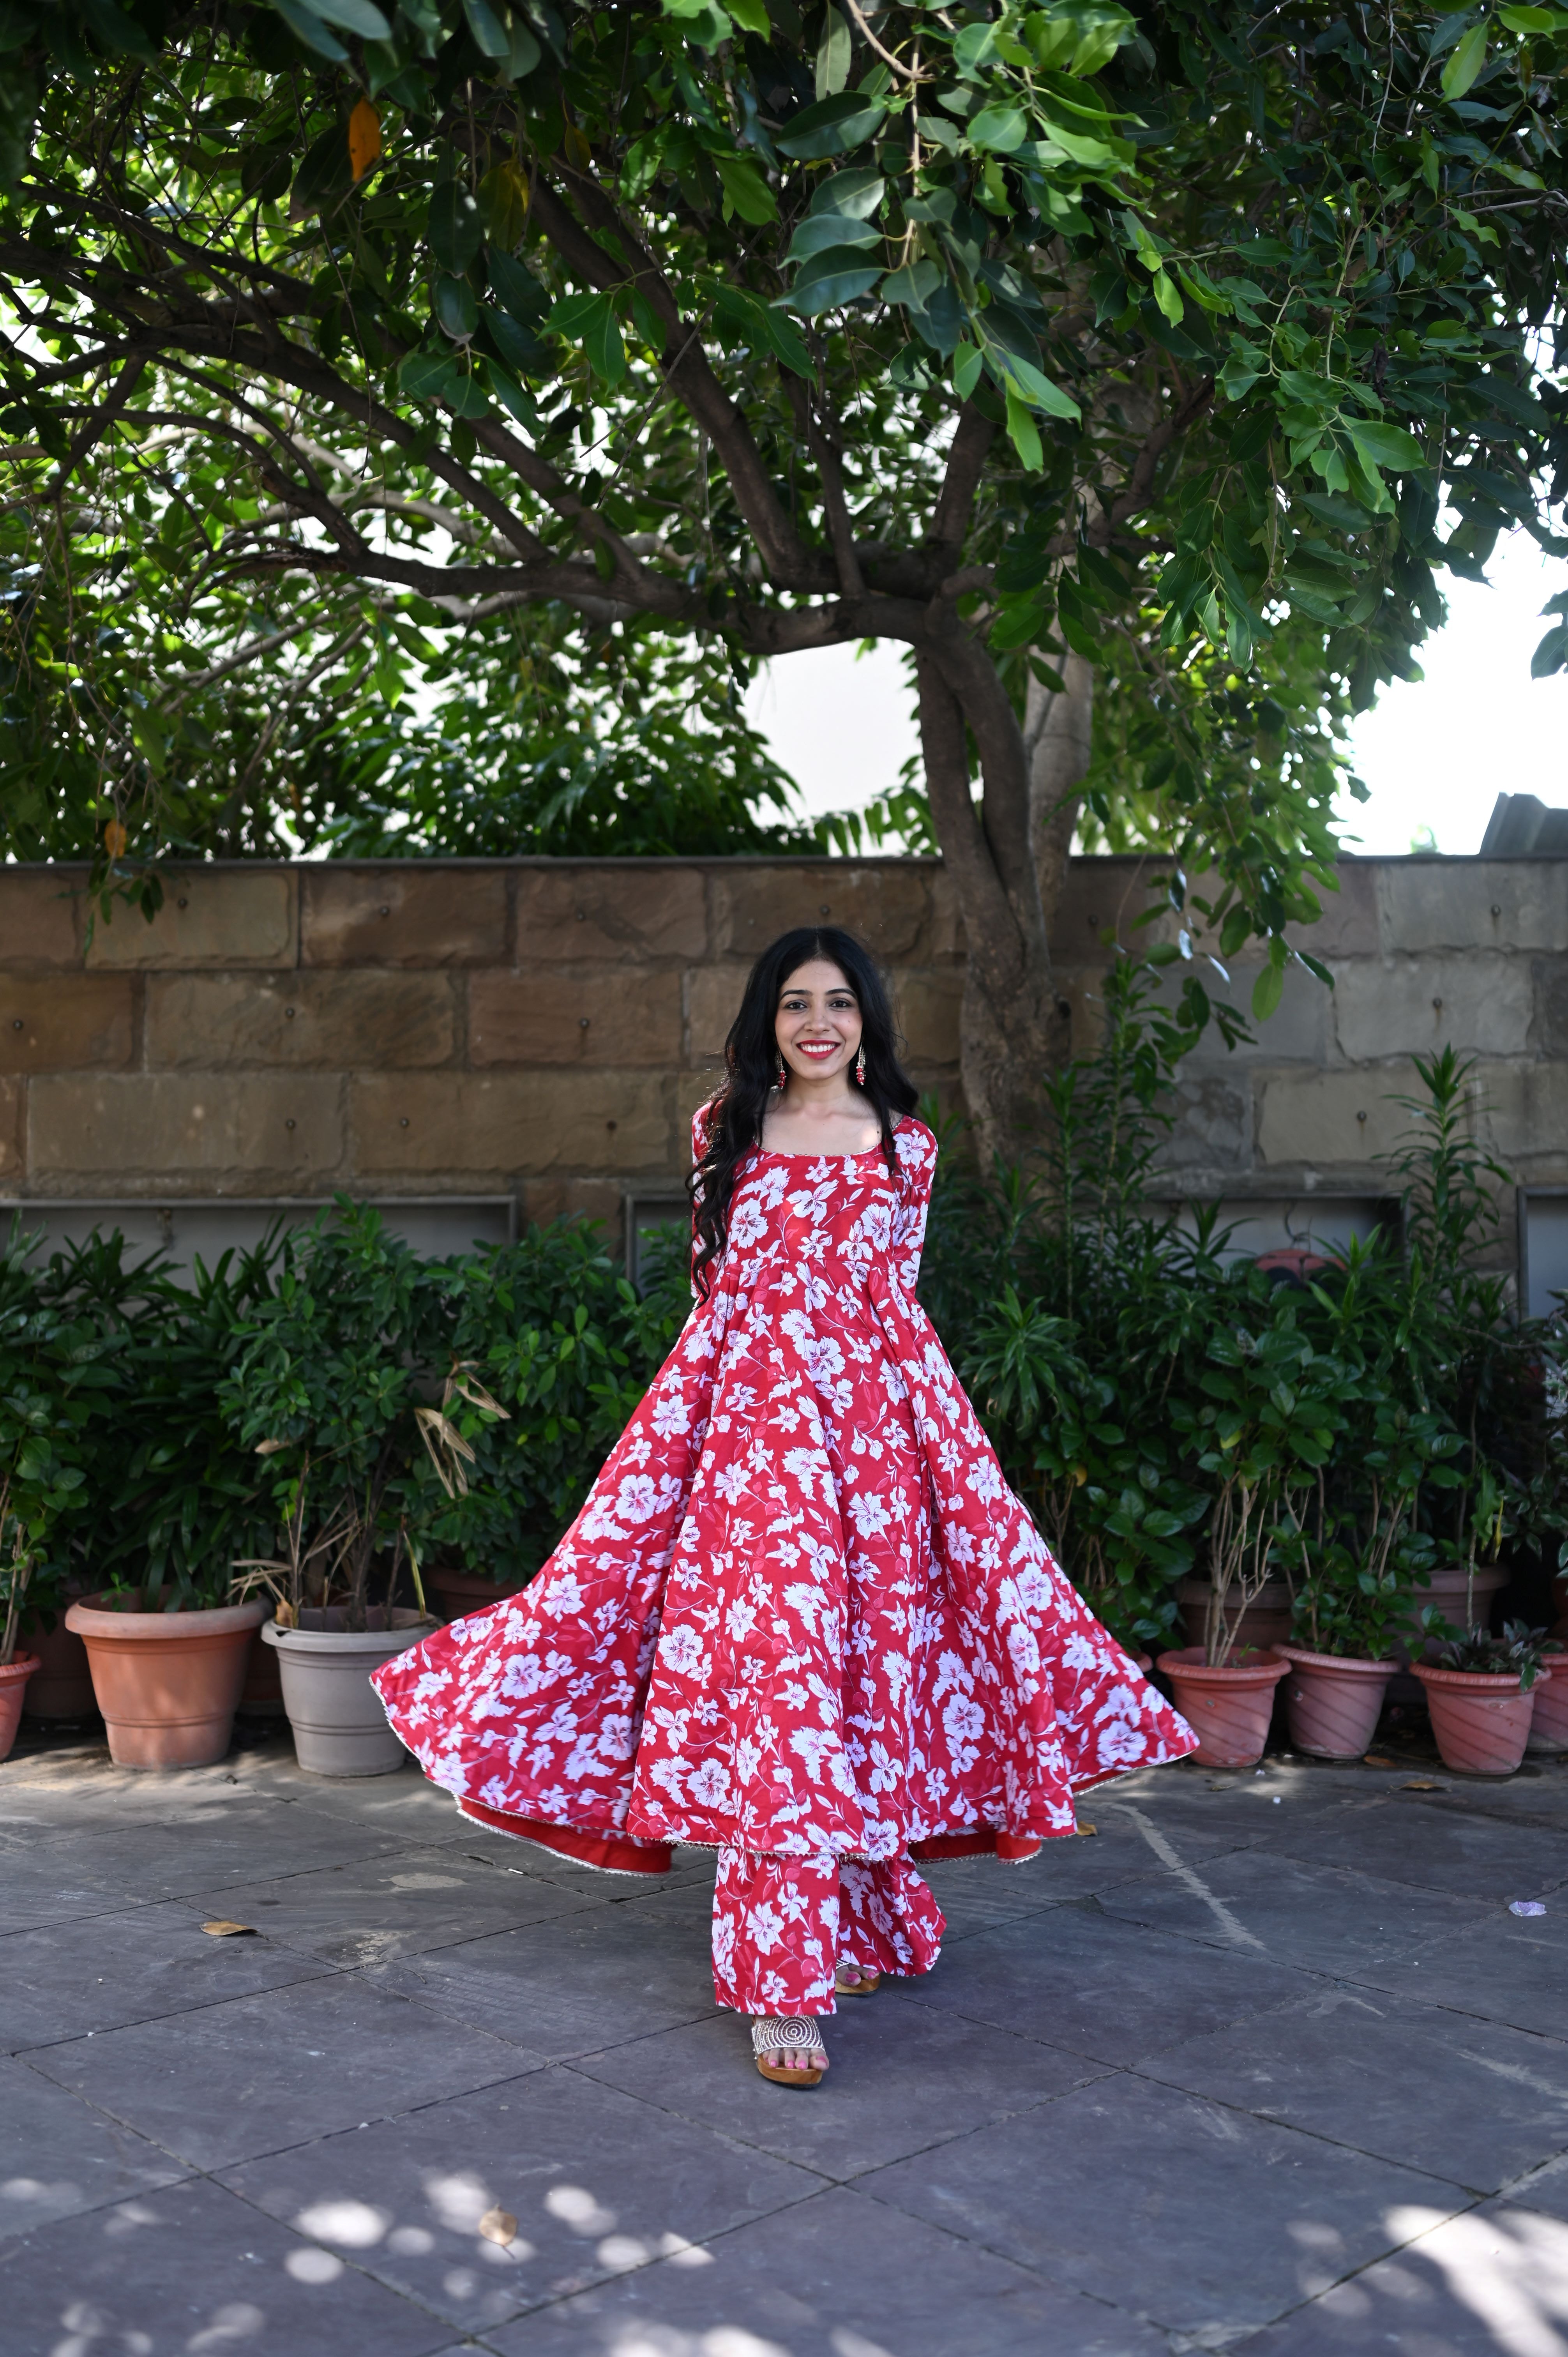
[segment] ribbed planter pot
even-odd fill
[[[1270,1649],[1289,1637],[1293,1618],[1293,1601],[1290,1589],[1283,1578],[1269,1577],[1242,1613],[1235,1642],[1236,1649]],[[1212,1587],[1208,1580],[1191,1577],[1178,1584],[1176,1594],[1187,1651],[1203,1647],[1206,1641],[1206,1618]],[[1240,1598],[1227,1605],[1227,1622],[1232,1620]]]
[[[1461,1629],[1475,1626],[1489,1627],[1493,1598],[1508,1582],[1510,1574],[1498,1567],[1477,1568],[1467,1585],[1464,1569],[1446,1566],[1433,1572],[1428,1586],[1413,1591],[1415,1611],[1435,1605],[1448,1621]],[[1434,1665],[1447,1640],[1429,1636],[1423,1646],[1421,1659]]]
[[[428,1637],[438,1624],[406,1608],[392,1610],[374,1609],[366,1631],[347,1631],[343,1608],[303,1610],[300,1628],[281,1629],[270,1620],[262,1632],[265,1642],[277,1650],[284,1697],[300,1768],[310,1773],[338,1778],[381,1775],[401,1769],[407,1756],[369,1678],[386,1661]]]
[[[1434,1739],[1444,1765],[1456,1772],[1503,1777],[1517,1770],[1523,1759],[1545,1673],[1539,1673],[1534,1686],[1522,1692],[1516,1675],[1450,1670],[1422,1662],[1412,1663],[1413,1674],[1425,1689]]]
[[[1527,1751],[1568,1752],[1568,1658],[1561,1657],[1538,1676],[1533,1690],[1535,1701],[1527,1744]]]
[[[526,1577],[497,1581],[468,1570],[438,1568],[429,1573],[424,1581],[425,1591],[440,1618],[448,1623],[485,1610],[520,1591],[527,1583]]]
[[[1268,1736],[1275,1686],[1289,1673],[1290,1663],[1273,1650],[1251,1649],[1219,1669],[1206,1665],[1203,1647],[1191,1647],[1160,1654],[1156,1665],[1170,1680],[1176,1707],[1200,1738],[1194,1758],[1199,1764],[1228,1767],[1252,1766],[1262,1758]]]
[[[1376,1661],[1361,1658],[1328,1656],[1288,1643],[1275,1647],[1291,1666],[1284,1690],[1292,1747],[1315,1757],[1336,1760],[1359,1759],[1374,1737],[1389,1680],[1399,1666],[1393,1659]]]
[[[117,1765],[135,1769],[188,1768],[213,1764],[228,1750],[252,1633],[269,1609],[263,1601],[170,1612],[138,1608],[145,1600],[132,1590],[121,1603],[108,1591],[70,1605],[65,1625],[85,1641],[98,1707],[105,1721],[111,1757]]]
[[[34,1655],[17,1655],[9,1664],[0,1664],[0,1762],[7,1758],[14,1745],[21,1719],[24,1697],[27,1684],[39,1666]]]
[[[22,1715],[32,1720],[79,1720],[95,1716],[97,1706],[86,1648],[81,1637],[67,1627],[63,1612],[56,1613],[54,1629],[47,1631],[36,1622],[22,1632],[28,1650],[39,1665],[27,1686]],[[71,1590],[67,1590],[67,1598],[73,1601]]]

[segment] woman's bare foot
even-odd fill
[[[812,2017],[761,2017],[753,2018],[751,2029],[755,2060],[762,2075],[779,2082],[815,2085],[830,2065]]]
[[[880,1984],[881,1974],[867,1971],[852,1963],[840,1963],[835,1971],[835,1993],[842,1996],[874,1993]]]

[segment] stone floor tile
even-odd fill
[[[814,2091],[779,2089],[755,2072],[746,2025],[733,2013],[616,2047],[578,2065],[587,2074],[640,2096],[650,2104],[793,2159],[834,2179],[846,2179],[1064,2092],[1099,2074],[1099,2066],[1037,2042],[932,2010],[897,1990],[886,1988],[872,1999],[844,2000],[824,2030],[832,2066]]]
[[[1242,1947],[1222,1953],[1173,1935],[1116,1921],[1093,1906],[1067,1905],[1021,1923],[974,1936],[957,1944],[921,1986],[920,2003],[1020,2033],[1119,2068],[1151,2051],[1283,2004],[1302,1992],[1302,1976]]]
[[[344,2357],[350,2352],[374,2352],[374,2357],[432,2357],[450,2341],[451,2327],[274,2222],[211,2181],[197,2180],[41,2229],[7,2251],[4,2284],[5,2346],[24,2357]]]
[[[1308,1864],[1262,1849],[1250,1847],[1188,1869],[1201,1888],[1174,1874],[1122,1884],[1101,1894],[1099,1903],[1107,1915],[1230,1947],[1239,1944],[1224,1921],[1227,1914],[1277,1964],[1337,1975],[1412,1953],[1424,1941],[1455,1941],[1487,1920],[1486,1903],[1354,1872],[1348,1865]]]
[[[423,1847],[338,1866],[314,1868],[273,1880],[247,1880],[201,1895],[200,1909],[255,1924],[271,1940],[338,1966],[369,1965],[457,1943],[552,1916],[589,1911],[598,1902],[581,1893],[502,1872],[456,1854]]]
[[[1058,2288],[968,2241],[942,2234],[853,2190],[835,2188],[775,2219],[754,2224],[487,2333],[487,2341],[504,2357],[1166,2357],[1166,2337],[1101,2302]]]
[[[372,1857],[409,1846],[388,1831],[373,1830],[314,1808],[235,1794],[227,1804],[200,1814],[128,1824],[116,1823],[113,1807],[95,1813],[83,1829],[58,1828],[50,1836],[47,1852],[65,1873],[133,1890],[142,1900],[167,1900],[224,1888],[242,1878],[261,1878]]]
[[[1081,1795],[1079,1811],[1101,1825],[1120,1809],[1139,1812],[1173,1835],[1176,1826],[1229,1848],[1273,1839],[1284,1824],[1329,1824],[1382,1808],[1397,1787],[1400,1778],[1355,1770],[1339,1770],[1272,1760],[1261,1770],[1163,1769],[1120,1780],[1107,1791]]]
[[[154,1904],[0,1936],[0,2049],[18,2050],[164,2017],[317,1975],[321,1966],[265,1937],[212,1938],[200,1930],[204,1911],[176,1903]],[[232,1919],[232,1910],[222,1904],[212,1912]]]
[[[435,2022],[428,2012],[370,1986],[363,1977],[335,1975],[37,2051],[31,2065],[197,2166],[214,2169],[515,2076],[538,2065],[518,2047],[474,2030]]]
[[[1239,2357],[1555,2357],[1568,2343],[1568,2223],[1494,2201],[1456,2218],[1414,2204],[1395,2206],[1387,2215],[1390,2226],[1405,2246],[1243,2343]]]
[[[1385,1808],[1357,1815],[1352,1824],[1308,1824],[1298,1831],[1284,1823],[1271,1846],[1303,1860],[1332,1864],[1353,1863],[1359,1871],[1405,1884],[1480,1900],[1507,1901],[1520,1895],[1538,1896],[1568,1881],[1568,1848],[1558,1827],[1507,1822],[1499,1815],[1471,1811],[1440,1797],[1435,1804],[1414,1793],[1395,1795]]]
[[[549,1921],[390,1964],[374,1974],[378,1985],[406,1996],[446,2020],[471,2024],[553,2059],[594,2051],[714,2014],[714,2005],[705,1919],[628,1905]]]
[[[1269,2321],[1394,2244],[1382,2221],[1391,2205],[1458,2206],[1458,2198],[1431,2179],[1142,2081],[1118,2075],[865,2178],[857,2189],[1043,2272],[1049,2278],[1219,2349],[1247,2328]]]
[[[18,2061],[0,2060],[0,2241],[28,2233],[47,2223],[177,2181],[188,2174],[186,2166]]]
[[[1145,2076],[1477,2191],[1491,2192],[1568,2145],[1568,2045],[1368,1989],[1326,1986],[1297,2004],[1167,2048],[1140,2066]]]
[[[6,1844],[0,1855],[0,1938],[50,1924],[63,1923],[135,1906],[140,1899],[132,1876],[117,1883],[107,1871],[108,1861],[97,1861],[90,1870],[63,1843],[57,1849]]]
[[[1564,1992],[1568,1990],[1568,1901],[1552,1903],[1546,1919],[1514,1918],[1501,1902],[1491,1902],[1478,1925],[1458,1940],[1431,1942],[1403,1958],[1353,1973],[1363,1988],[1381,1987],[1403,1996],[1554,2039],[1568,2036]]]
[[[563,2296],[759,2216],[792,2211],[822,2180],[790,2164],[657,2111],[618,2091],[559,2068],[431,2105],[395,2122],[326,2139],[225,2174],[231,2189],[469,2331],[480,2331],[530,2306]],[[517,2239],[504,2249],[478,2233],[478,2220],[498,2206],[517,2219]]]

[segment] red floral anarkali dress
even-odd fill
[[[1074,1828],[1073,1793],[1125,1771],[1185,1755],[1197,1740],[1084,1606],[1011,1490],[914,1290],[937,1148],[925,1126],[907,1117],[897,1126],[897,1178],[880,1149],[844,1158],[754,1152],[737,1179],[717,1276],[622,1436],[570,1532],[524,1593],[442,1631],[374,1674],[392,1724],[427,1771],[473,1819],[619,1871],[663,1871],[676,1841],[719,1848],[714,1957],[720,2000],[749,2012],[832,2011],[834,1964],[910,1973],[934,1962],[942,1919],[910,1858],[985,1850],[1019,1859]]]

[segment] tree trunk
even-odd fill
[[[1094,669],[1081,654],[1069,651],[1061,667],[1064,687],[1053,694],[1031,675],[1026,691],[1024,736],[1029,764],[1029,808],[1030,835],[1043,913],[1048,935],[1056,937],[1067,882],[1070,845],[1082,805],[1080,790],[1092,753]]]
[[[1062,1052],[1066,1034],[1053,984],[1049,946],[1029,839],[1028,772],[1022,733],[990,659],[968,642],[959,661],[950,642],[919,653],[917,669],[923,759],[934,824],[964,921],[967,965],[961,1020],[961,1071],[967,1106],[983,1163],[1016,1158],[1036,1125],[1040,1079]],[[979,807],[972,798],[966,723],[980,746],[984,792]]]

